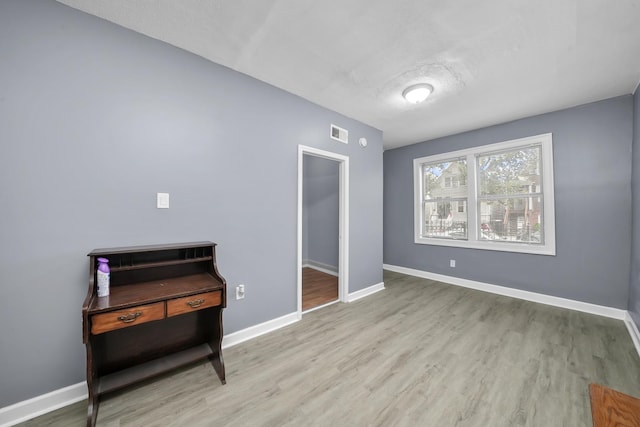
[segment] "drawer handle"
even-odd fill
[[[197,308],[201,306],[205,301],[205,299],[200,299],[196,300],[188,301],[187,304],[192,308]]]
[[[122,321],[124,323],[130,323],[134,321],[143,314],[141,313],[143,312],[138,311],[133,313],[129,313],[126,315],[122,315],[118,317],[118,320]]]

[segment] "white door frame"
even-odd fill
[[[338,275],[339,291],[338,299],[342,302],[348,302],[349,252],[349,157],[307,146],[298,145],[298,179],[297,226],[297,307],[298,319],[302,318],[302,242],[303,192],[303,162],[305,154],[332,160],[339,162],[339,258]]]

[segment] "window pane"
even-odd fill
[[[423,215],[424,221],[422,233],[424,237],[434,237],[452,239],[467,239],[467,168],[466,159],[455,159],[445,162],[422,164],[423,188]]]
[[[436,200],[425,201],[423,206],[424,214],[423,237],[435,237],[453,239],[467,239],[467,206],[466,208],[467,201],[463,199],[442,199]]]
[[[480,227],[479,232],[479,240],[494,240],[523,243],[544,244],[543,222],[542,224],[543,212],[542,196],[535,196],[481,201],[479,205]]]
[[[428,164],[423,164],[424,194],[424,200],[444,198],[467,198],[467,170],[466,159],[459,159],[445,162]]]
[[[530,147],[478,156],[478,180],[479,196],[530,194],[540,190],[541,162],[541,146]]]

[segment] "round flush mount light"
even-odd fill
[[[433,86],[429,84],[423,83],[410,86],[405,89],[402,94],[403,96],[408,102],[416,104],[423,102],[433,91]]]

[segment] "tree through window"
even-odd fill
[[[487,232],[483,231],[480,235],[480,239],[485,240],[498,238],[502,240],[541,244],[544,236],[543,221],[543,194],[539,191],[535,191],[541,189],[541,146],[525,147],[501,152],[477,156],[478,186],[478,196],[480,215],[480,223],[488,226]]]

